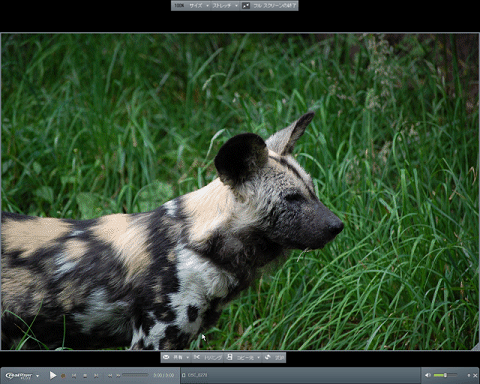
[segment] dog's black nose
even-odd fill
[[[343,222],[339,219],[336,217],[330,221],[328,226],[330,233],[331,231],[332,236],[336,236],[337,235],[343,230],[344,226]]]

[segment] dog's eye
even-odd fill
[[[289,202],[298,202],[303,201],[304,198],[303,197],[300,193],[291,193],[285,196],[285,200]]]

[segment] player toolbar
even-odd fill
[[[269,1],[267,0],[243,1],[226,1],[222,0],[218,1],[203,1],[197,0],[183,1],[180,0],[176,1],[171,1],[171,11],[299,11],[299,0],[282,1],[274,0]]]
[[[287,352],[277,351],[268,352],[234,351],[201,351],[195,352],[177,351],[161,352],[161,363],[166,364],[205,364],[213,363],[218,364],[233,364],[252,363],[285,364]]]
[[[217,367],[211,366],[167,366],[138,368],[126,367],[53,367],[49,368],[39,367],[24,368],[1,367],[0,384],[22,384],[26,381],[36,384],[125,384],[129,383],[142,384],[244,384],[248,383],[269,384],[273,383],[288,384],[436,384],[479,384],[479,367],[393,367],[389,368],[371,367],[307,367],[265,366],[245,367],[234,365]]]

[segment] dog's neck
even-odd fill
[[[224,184],[217,178],[208,185],[183,197],[182,201],[189,228],[189,242],[191,247],[224,268],[249,280],[253,278],[257,269],[262,267],[275,259],[283,253],[283,247],[269,240],[259,218],[259,214],[254,207],[250,206],[246,203],[239,202],[229,187]]]
[[[182,203],[187,221],[189,225],[189,241],[195,243],[202,244],[208,241],[212,234],[220,228],[227,226],[232,220],[235,209],[235,199],[230,189],[226,186],[217,178],[206,186],[198,190],[192,192],[182,197]]]

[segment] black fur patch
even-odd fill
[[[194,322],[197,320],[199,311],[197,307],[189,304],[187,312],[189,322]]]

